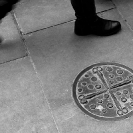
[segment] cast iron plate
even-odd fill
[[[133,113],[133,70],[130,68],[124,65],[117,63],[105,62],[107,63],[100,63],[94,64],[81,71],[77,76],[73,84],[73,97],[75,102],[80,109],[87,115],[99,120],[105,120],[107,121],[112,120],[116,121],[117,120],[121,120],[130,117]]]

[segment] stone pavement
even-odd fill
[[[133,0],[96,0],[97,13],[101,17],[108,19],[117,20],[121,22],[122,26],[122,31],[115,35],[107,37],[102,37],[91,35],[84,37],[76,36],[73,32],[75,18],[74,13],[69,0],[23,0],[17,5],[16,9],[7,15],[0,26],[0,36],[4,36],[4,41],[0,48],[0,101],[0,133],[133,133],[133,115],[127,119],[124,119],[120,121],[98,121],[89,116],[86,116],[78,107],[75,103],[72,96],[72,84],[78,73],[87,67],[95,63],[102,62],[116,62],[125,65],[132,69],[133,69],[133,31],[132,33],[133,25]]]

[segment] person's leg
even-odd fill
[[[96,16],[96,11],[95,4],[94,0],[71,0],[71,2],[72,6],[75,11],[75,15],[79,20],[81,18],[86,19],[90,19]]]
[[[93,34],[102,36],[106,36],[114,34],[118,32],[119,30],[120,32],[121,27],[120,23],[117,21],[106,20],[99,17],[98,17],[96,13],[95,2],[94,0],[71,0],[71,2],[72,6],[75,11],[76,20],[75,23],[75,30],[74,28],[75,34],[83,36],[86,35]]]
[[[0,20],[1,20],[14,8],[16,3],[20,1],[18,0],[0,0]]]
[[[20,0],[0,0],[0,25],[1,23],[3,18],[14,8],[15,8],[16,3],[20,2],[18,1]],[[2,38],[4,37],[0,36],[0,43],[2,43],[4,39]]]

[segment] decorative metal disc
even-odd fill
[[[107,121],[112,120],[116,121],[117,120],[121,120],[127,118],[133,114],[133,70],[130,68],[121,64],[115,63],[108,62],[104,63],[100,63],[94,64],[88,67],[79,73],[75,80],[74,79],[73,88],[73,97],[75,102],[80,109],[86,114],[96,119],[101,120],[105,120]]]

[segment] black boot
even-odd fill
[[[75,15],[77,18],[75,22],[75,24],[74,31],[76,35],[83,36],[91,34],[99,35],[100,36],[107,36],[112,35],[116,33],[121,30],[121,26],[120,22],[116,21],[106,20],[101,18],[96,15],[96,12],[94,0],[71,0],[71,3],[75,11]]]

